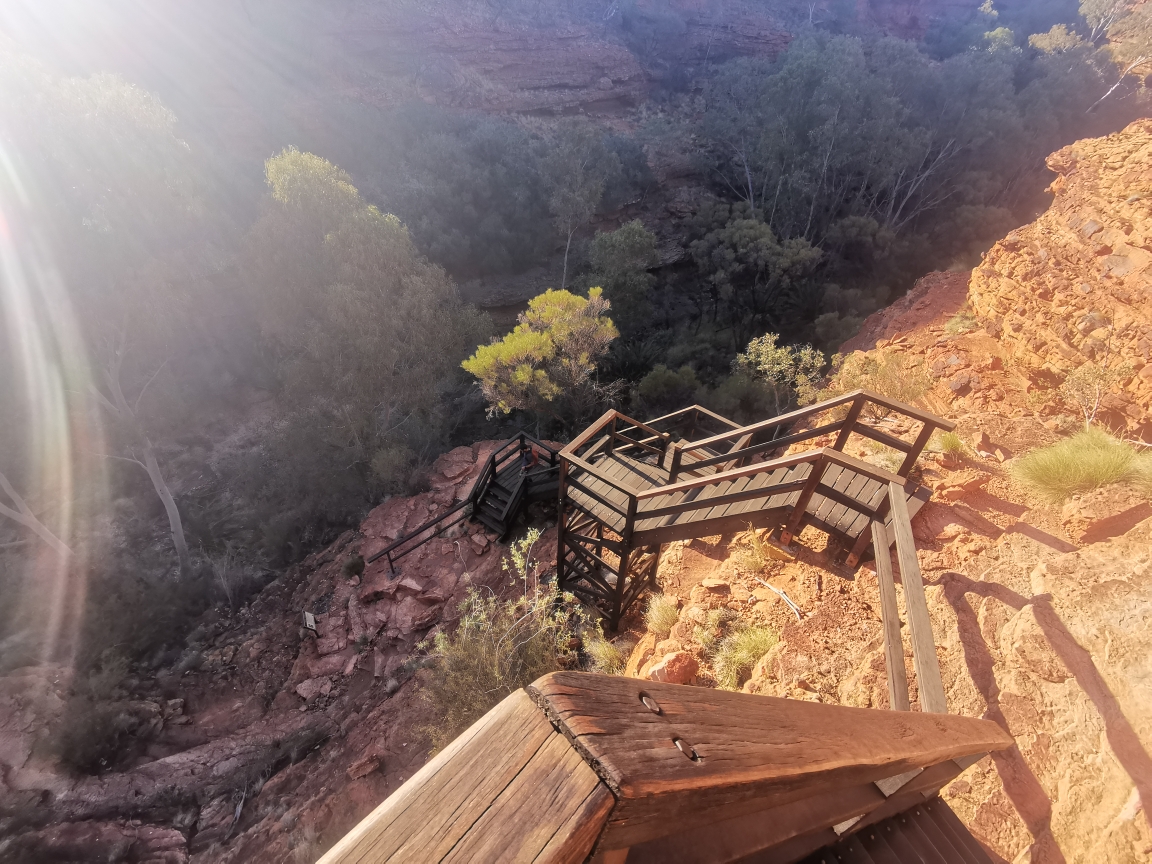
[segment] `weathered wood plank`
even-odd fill
[[[886,800],[873,784],[867,783],[840,789],[773,808],[763,809],[722,819],[709,825],[669,835],[632,847],[628,859],[628,864],[726,864],[769,848],[801,835],[829,828],[843,821],[881,806]]]
[[[876,568],[879,586],[889,701],[892,710],[910,711],[910,705],[896,594],[886,533],[883,525],[873,521],[871,529],[876,556]]]
[[[441,860],[445,862],[555,862],[559,864],[581,864],[590,852],[615,802],[613,795],[563,736],[557,734],[550,737],[526,766],[474,824],[472,830]]]
[[[906,495],[902,484],[892,483],[889,490],[891,504],[892,524],[897,550],[913,649],[920,703],[923,711],[937,713],[947,713],[947,702],[940,674],[933,633],[912,531]]]
[[[474,724],[389,797],[321,859],[321,864],[376,864],[380,862],[443,861],[462,843],[478,843],[484,849],[485,815],[493,808],[531,811],[537,821],[530,831],[508,829],[515,839],[489,856],[472,857],[476,861],[583,861],[609,812],[602,793],[596,793],[595,775],[581,759],[579,766],[563,751],[572,749],[523,690],[516,692]],[[516,782],[527,768],[535,778],[550,778],[550,794],[542,799],[537,783]],[[540,857],[546,849],[554,850],[555,857]],[[478,832],[473,840],[467,839],[474,830]]]
[[[870,782],[964,755],[1009,747],[1013,740],[995,723],[960,717],[851,708],[564,671],[541,678],[531,688],[555,722],[560,723],[619,798],[602,839],[605,848],[630,846],[662,836],[672,823],[686,830],[732,813],[730,808],[756,799],[768,808],[837,788]],[[644,693],[660,704],[659,715],[648,709],[640,699]]]

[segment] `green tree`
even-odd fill
[[[656,280],[649,270],[660,262],[656,249],[656,237],[644,227],[640,220],[634,220],[609,233],[597,232],[590,246],[591,283],[602,287],[613,308],[616,322],[626,331],[642,327],[651,311],[649,294]]]
[[[601,385],[596,378],[597,364],[619,332],[607,314],[610,304],[599,288],[591,288],[586,299],[563,290],[550,290],[532,299],[512,333],[479,348],[461,366],[478,379],[491,413],[509,413],[514,410],[524,410],[547,416],[566,424],[578,423],[615,396],[619,388],[616,384]]]
[[[375,487],[401,484],[409,463],[439,440],[449,421],[443,408],[458,375],[458,363],[489,327],[484,318],[460,301],[447,275],[420,255],[402,222],[365,203],[345,172],[318,156],[289,148],[266,162],[269,197],[248,239],[244,272],[253,306],[280,381],[282,414],[272,429],[268,457],[277,463],[272,474],[289,485],[264,490],[265,495],[290,501],[297,486],[312,484],[302,499],[314,502],[315,514],[351,515],[368,502]]]
[[[569,255],[574,234],[589,222],[599,207],[606,185],[621,173],[620,158],[607,147],[603,132],[586,119],[572,118],[560,122],[549,139],[541,161],[541,169],[550,190],[549,206],[558,229],[565,238],[564,266],[561,290],[566,288]]]
[[[813,272],[821,257],[821,251],[802,239],[779,240],[768,225],[743,205],[732,208],[721,206],[702,217],[701,224],[714,226],[691,244],[691,254],[707,281],[706,286],[713,319],[731,328],[735,345],[744,344],[756,330],[783,324],[787,310],[811,303],[810,295],[814,295]]]
[[[768,333],[750,341],[745,351],[737,356],[733,363],[733,372],[741,372],[767,385],[772,395],[774,414],[782,414],[799,404],[806,404],[814,400],[827,363],[825,356],[818,350],[809,345],[780,345],[778,334]]]

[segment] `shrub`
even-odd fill
[[[842,359],[833,358],[834,373],[828,386],[817,395],[820,400],[829,399],[857,389],[868,389],[894,400],[910,404],[917,404],[931,388],[932,382],[922,358],[898,352],[883,349],[866,353],[856,352]],[[883,419],[889,412],[880,406],[870,405],[868,411],[876,419]]]
[[[114,767],[122,753],[132,725],[132,719],[125,710],[125,703],[118,701],[100,701],[86,696],[70,699],[67,703],[61,724],[55,735],[53,748],[65,766],[82,774],[97,775]]]
[[[959,335],[973,331],[979,327],[979,322],[971,310],[969,306],[966,305],[958,312],[945,324],[944,331],[947,335]]]
[[[1044,499],[1052,503],[1060,503],[1075,494],[1127,480],[1139,481],[1140,471],[1134,451],[1102,430],[1092,427],[1047,447],[1034,450],[1019,459],[1013,468],[1013,474],[1024,484]]]
[[[609,675],[620,675],[624,672],[633,646],[630,642],[622,641],[609,641],[597,630],[589,635],[585,642],[585,649],[590,659],[590,665],[593,671]]]
[[[708,612],[704,624],[693,628],[693,638],[704,650],[705,654],[711,658],[720,643],[725,627],[733,617],[733,613],[726,609],[713,609]]]
[[[960,436],[954,432],[944,432],[939,435],[938,441],[941,452],[947,456],[956,457],[962,456],[966,448]]]
[[[701,388],[701,384],[693,369],[686,365],[675,371],[662,364],[658,364],[642,379],[633,392],[633,398],[637,406],[654,415],[660,415],[678,410],[692,404]]]
[[[1152,449],[1138,455],[1135,460],[1133,468],[1132,485],[1147,498],[1152,499]]]
[[[561,595],[554,585],[545,585],[533,576],[532,548],[541,534],[536,529],[512,546],[512,562],[505,560],[505,568],[521,586],[521,594],[508,600],[471,588],[459,608],[461,618],[453,633],[438,632],[428,652],[429,667],[422,677],[423,697],[432,719],[424,729],[436,752],[507,696],[549,672],[575,666],[574,640],[588,625],[586,614],[571,594]]]
[[[750,626],[737,629],[721,640],[714,653],[712,663],[716,680],[721,689],[738,690],[748,678],[755,665],[778,641],[778,636],[774,631],[763,627]]]
[[[670,633],[672,628],[679,621],[679,611],[675,601],[661,594],[662,595],[652,595],[649,599],[645,615],[645,621],[648,631],[652,632],[659,640],[666,639]]]

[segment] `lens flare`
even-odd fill
[[[6,604],[4,629],[25,651],[34,650],[40,661],[71,665],[75,652],[88,575],[97,542],[96,519],[105,509],[107,487],[103,459],[103,433],[91,394],[90,367],[70,299],[45,237],[34,189],[14,152],[0,144],[0,355],[4,368],[4,405],[0,406],[0,502],[2,518],[20,523],[22,555],[8,555],[3,575],[5,596],[17,599]]]

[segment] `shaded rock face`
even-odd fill
[[[315,859],[423,764],[428,750],[418,731],[425,720],[413,680],[417,644],[439,626],[450,626],[457,606],[470,586],[500,592],[510,585],[502,566],[505,548],[468,521],[403,558],[392,575],[385,559],[364,566],[363,574],[347,573],[344,563],[355,553],[365,558],[467,495],[495,442],[483,442],[446,453],[433,465],[428,492],[408,498],[393,498],[372,511],[359,528],[280,576],[230,621],[210,614],[191,638],[187,653],[201,658],[192,671],[161,670],[153,680],[142,680],[122,709],[138,731],[139,756],[130,764],[94,777],[72,776],[60,768],[48,743],[68,696],[69,670],[57,667],[22,668],[0,678],[0,859],[74,862],[276,862]],[[538,562],[555,561],[555,529],[537,544]],[[316,633],[301,627],[303,610],[314,614]]]
[[[787,2],[771,5],[747,0],[721,3],[710,0],[642,0],[623,13],[622,6],[578,0],[568,3],[476,3],[443,0],[421,4],[363,4],[331,20],[332,36],[353,59],[354,77],[347,82],[370,104],[387,105],[416,98],[445,105],[501,113],[622,115],[643,102],[656,82],[690,72],[703,64],[740,56],[774,56],[787,46],[793,28],[829,14],[828,3]],[[903,38],[921,38],[932,19],[962,14],[980,5],[971,0],[859,0],[855,11],[859,21]]]

